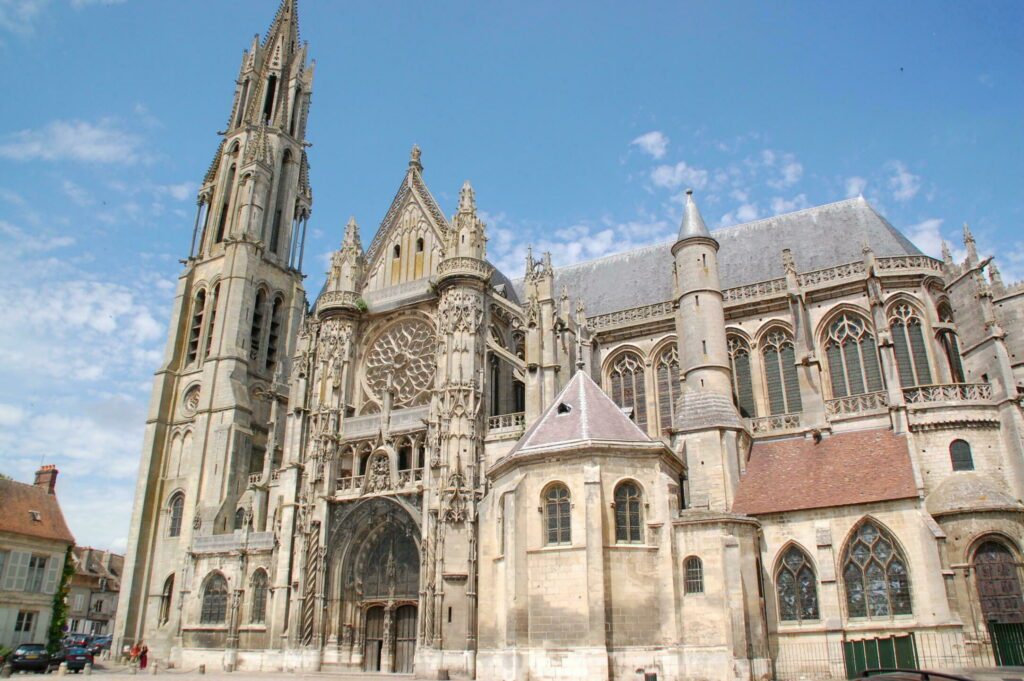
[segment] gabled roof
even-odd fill
[[[443,235],[451,228],[439,206],[422,179],[422,167],[419,162],[419,153],[418,148],[414,147],[413,158],[390,206],[366,252],[366,261],[372,264],[376,256],[387,240],[390,234],[392,226],[411,194],[421,205]]]
[[[44,539],[62,541],[73,545],[74,539],[65,521],[56,496],[40,486],[0,479],[0,532],[5,532]]]
[[[869,244],[877,256],[921,255],[920,250],[879,214],[863,198],[859,197],[713,231],[710,235],[720,244],[718,258],[722,288],[730,288],[785,276],[781,252],[785,248],[791,249],[798,271],[805,272],[863,260],[863,243]],[[672,242],[664,242],[594,260],[555,269],[554,291],[560,291],[565,285],[572,296],[582,297],[588,317],[670,300],[674,298]],[[523,281],[518,277],[513,282],[522,300]]]
[[[891,430],[878,429],[834,434],[816,444],[812,439],[798,438],[755,443],[752,448],[746,472],[740,481],[733,505],[732,512],[754,515],[818,508],[836,507],[918,497],[906,436],[896,436]]]
[[[623,413],[621,409],[601,389],[585,371],[577,371],[566,386],[519,441],[513,447],[505,458],[551,448],[596,443],[634,444],[638,443],[649,444],[655,442]]]

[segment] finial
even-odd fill
[[[418,170],[422,171],[421,156],[421,152],[420,147],[416,144],[414,144],[411,149],[410,156],[409,166]]]
[[[972,263],[976,262],[978,257],[975,240],[966,221],[963,226],[963,241],[967,251],[967,256],[968,262]]]
[[[1001,277],[1001,274],[996,264],[995,260],[991,260],[988,267],[991,284],[998,289],[1004,288],[1004,284]]]
[[[862,253],[866,255],[873,252],[872,248],[868,241],[865,238],[862,242]]]
[[[953,259],[951,251],[947,242],[943,238],[941,241],[941,252],[942,258],[945,263],[949,265],[953,265]]]
[[[545,251],[543,255],[543,262],[544,266],[548,273],[554,272],[553,271],[551,251]]]
[[[693,190],[688,188],[686,191],[686,196],[684,208],[684,212],[679,231],[678,239],[681,240],[694,237],[711,237],[708,231],[698,208],[693,198]]]
[[[790,248],[786,248],[782,250],[782,258],[784,270],[787,274],[796,274],[796,265]]]
[[[460,191],[459,208],[460,212],[475,212],[475,193],[470,183],[467,179],[462,186]]]

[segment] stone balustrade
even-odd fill
[[[724,303],[734,303],[749,302],[760,299],[774,297],[786,292],[787,288],[786,278],[780,278],[737,287],[729,288],[722,291]]]
[[[489,431],[519,429],[525,427],[525,416],[524,412],[516,412],[512,413],[493,416],[488,417],[487,427]]]
[[[796,429],[801,427],[801,419],[799,413],[788,413],[750,419],[751,433],[755,436]]]
[[[493,269],[485,260],[464,256],[460,257],[447,258],[441,261],[438,266],[438,276],[443,277],[457,275],[468,275],[486,279],[490,278]]]
[[[866,264],[862,261],[820,269],[797,275],[799,285],[804,288],[810,288],[826,284],[831,284],[842,280],[860,278],[864,277],[867,273]]]
[[[673,313],[673,301],[668,301],[594,316],[588,318],[588,324],[591,330],[595,331],[642,322],[652,319],[669,316]]]
[[[358,309],[359,305],[359,294],[353,291],[331,291],[323,293],[318,299],[316,307],[318,312],[322,312],[329,309]]]
[[[365,477],[364,475],[337,478],[335,495],[341,497],[357,497],[362,495]],[[397,485],[392,491],[397,492],[411,491],[423,483],[424,473],[424,468],[399,470]]]
[[[192,552],[198,554],[221,553],[235,552],[243,549],[256,550],[271,550],[274,546],[274,532],[248,532],[237,530],[229,534],[222,534],[193,537]]]
[[[885,391],[878,391],[831,399],[825,402],[826,414],[830,417],[835,417],[839,418],[859,415],[886,409],[888,405],[887,395]]]
[[[975,401],[987,402],[992,400],[992,385],[985,383],[957,383],[953,384],[935,384],[903,389],[904,399],[909,406],[944,402],[952,402]]]

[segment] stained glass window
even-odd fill
[[[843,566],[843,576],[849,617],[888,617],[894,615],[906,615],[912,612],[910,586],[906,560],[890,534],[872,521],[866,520],[858,527],[844,551]]]
[[[776,573],[776,581],[779,603],[779,615],[781,621],[802,621],[819,619],[818,598],[816,576],[808,556],[796,546],[790,546],[783,555]]]

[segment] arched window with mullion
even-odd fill
[[[957,383],[965,383],[965,374],[961,358],[957,334],[953,328],[943,328],[938,331],[938,338],[948,365],[952,382]],[[948,303],[944,302],[939,305],[937,310],[940,323],[951,325],[955,323],[951,308]]]
[[[915,309],[906,303],[899,303],[891,308],[889,320],[899,377],[902,387],[908,387],[930,384],[932,381],[920,316]]]
[[[891,534],[874,521],[868,519],[861,522],[849,539],[843,553],[842,572],[848,615],[852,618],[862,617],[873,618],[912,614],[911,591],[906,558]]]
[[[250,584],[251,594],[250,622],[256,624],[264,623],[266,619],[266,611],[268,588],[268,579],[266,571],[260,568],[253,573]]]
[[[181,492],[177,492],[171,498],[169,505],[169,519],[168,536],[173,537],[178,537],[181,533],[184,508],[184,496]]]
[[[206,293],[205,289],[200,289],[195,295],[193,302],[187,348],[187,363],[190,364],[196,361],[198,357],[203,323],[205,313],[206,301]]]
[[[200,622],[204,624],[222,624],[226,621],[228,588],[225,578],[219,573],[214,573],[207,579],[203,588],[201,606]]]
[[[643,360],[638,354],[631,352],[624,352],[615,361],[609,374],[612,400],[622,408],[632,408],[634,421],[643,430],[647,430],[646,397],[645,372]]]
[[[814,569],[807,554],[795,545],[791,545],[783,554],[776,571],[776,584],[779,606],[779,620],[786,622],[798,622],[816,620],[820,618],[818,603],[817,581]]]
[[[883,385],[876,341],[864,318],[851,313],[843,313],[830,324],[825,343],[832,393],[833,398],[838,398],[883,390]]]
[[[675,403],[679,396],[680,391],[678,352],[676,344],[672,343],[659,352],[655,361],[655,365],[659,426],[663,431],[671,426],[673,421]]]
[[[614,495],[615,529],[617,543],[643,543],[642,518],[642,497],[640,489],[636,483],[628,481],[620,483],[615,489]]]
[[[773,329],[766,334],[761,344],[769,408],[772,415],[802,412],[802,407],[799,383],[796,367],[794,341],[788,333],[780,329]]]
[[[741,416],[751,418],[756,416],[756,409],[754,401],[750,356],[750,347],[746,340],[737,335],[729,335],[727,338],[729,355],[732,373],[734,401],[739,410]]]
[[[549,486],[544,495],[544,511],[546,538],[546,545],[566,545],[571,544],[571,501],[569,492],[565,485],[558,483]]]

